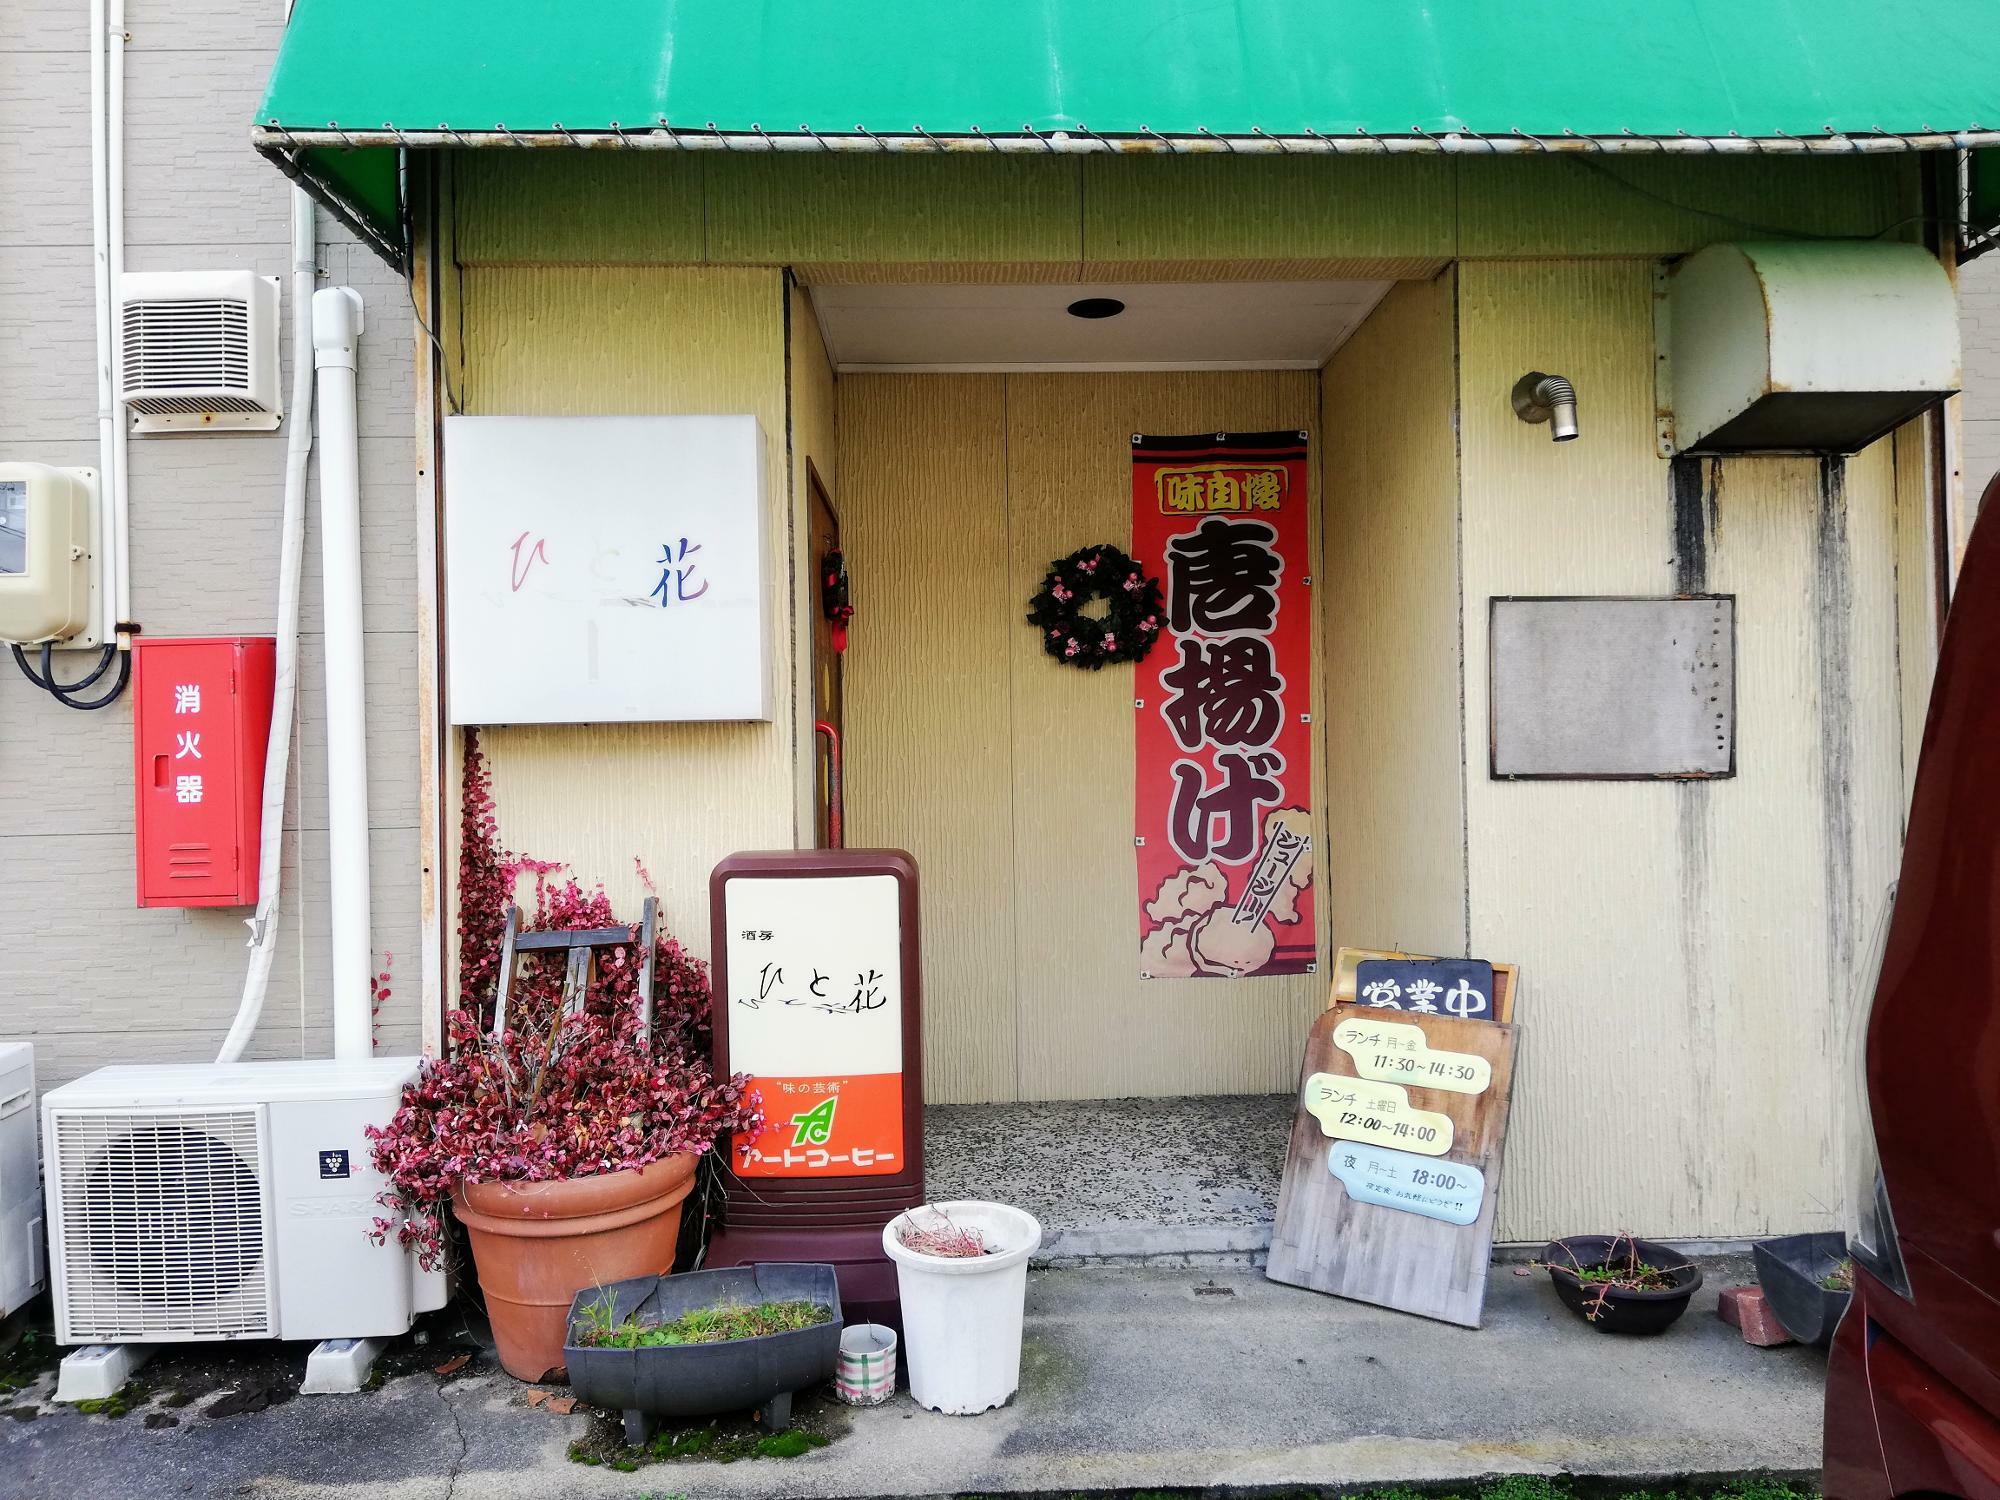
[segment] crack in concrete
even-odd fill
[[[456,1484],[469,1456],[469,1442],[462,1419],[452,1398],[450,1385],[441,1384],[438,1389],[440,1400],[451,1419],[458,1438],[459,1451],[446,1476],[447,1482],[443,1500],[456,1500]]]

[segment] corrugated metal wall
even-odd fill
[[[1289,1088],[1304,1027],[1324,1001],[1322,976],[1245,983],[1139,980],[1137,973],[1137,885],[1132,849],[1133,755],[1131,673],[1081,673],[1048,659],[1022,616],[1050,562],[1089,542],[1130,543],[1130,433],[1316,428],[1316,377],[1310,372],[852,376],[839,380],[843,483],[839,497],[858,612],[847,667],[850,843],[900,845],[916,855],[926,880],[927,1088],[933,1101],[1251,1092]]]
[[[1325,588],[1320,596],[1327,642],[1321,705],[1329,795],[1323,823],[1335,942],[1416,952],[1463,953],[1467,923],[1460,611],[1455,274],[1448,271],[1429,281],[1399,285],[1322,371],[1326,535]]]

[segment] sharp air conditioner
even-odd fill
[[[127,273],[121,277],[121,395],[135,433],[275,429],[280,423],[279,281],[244,271],[190,273]]]
[[[350,1062],[310,1061],[106,1068],[48,1094],[42,1103],[57,1342],[65,1345],[273,1338],[291,1340],[376,1338],[406,1333],[414,1314],[443,1306],[447,1287],[442,1273],[427,1272],[391,1238],[379,1246],[369,1238],[385,1179],[372,1169],[365,1127],[389,1121],[420,1059],[381,1058]]]
[[[46,1283],[41,1185],[38,1167],[34,1109],[35,1091],[33,1052],[29,1044],[0,1042],[0,1319],[12,1314],[40,1291]]]

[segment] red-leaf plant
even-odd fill
[[[373,1234],[379,1244],[392,1233],[430,1269],[443,1255],[442,1208],[460,1184],[562,1180],[634,1168],[680,1153],[706,1154],[722,1136],[761,1129],[762,1110],[746,1076],[718,1079],[709,1068],[711,996],[706,966],[663,932],[650,956],[637,952],[637,927],[631,944],[602,952],[580,1012],[563,1014],[564,955],[559,951],[524,955],[509,1000],[506,1030],[490,1034],[505,918],[521,873],[535,877],[534,910],[525,930],[619,927],[603,888],[586,891],[560,866],[509,854],[499,846],[488,770],[473,735],[467,735],[460,875],[460,1006],[446,1018],[450,1049],[407,1088],[389,1125],[369,1131],[374,1165],[391,1180]],[[653,963],[653,1025],[642,1028],[637,997],[640,964]]]

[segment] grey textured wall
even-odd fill
[[[1975,501],[2000,467],[2000,252],[1992,252],[1970,262],[1960,270],[1961,328],[1963,342],[1964,390],[1961,406],[1964,482],[1969,500]]]
[[[0,906],[0,1035],[34,1040],[45,1087],[107,1062],[210,1059],[234,1015],[246,963],[244,910],[140,910],[135,908],[130,701],[93,714],[70,711],[34,689],[0,656],[0,861],[8,888]],[[0,459],[97,466],[89,132],[89,41],[85,0],[3,0],[0,28]],[[126,267],[137,272],[245,267],[287,279],[285,348],[289,351],[289,182],[250,149],[248,131],[282,28],[282,0],[128,0]],[[417,757],[410,310],[401,280],[322,213],[320,284],[354,284],[367,302],[360,375],[375,950],[394,952],[394,994],[379,1020],[384,1051],[417,1046]],[[132,438],[130,454],[132,616],[153,635],[270,633],[274,622],[285,441],[283,432]],[[324,1055],[330,1047],[321,614],[316,527],[307,536],[298,739],[285,837],[283,934],[254,1056]]]

